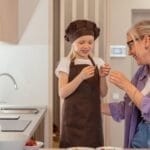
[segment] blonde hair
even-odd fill
[[[136,40],[136,38],[141,39],[146,35],[150,36],[150,20],[145,20],[141,21],[131,27],[127,33],[127,35],[131,36],[133,39],[134,40]]]
[[[71,46],[71,49],[67,56],[70,60],[74,59],[76,56],[76,54],[74,50],[73,46]]]

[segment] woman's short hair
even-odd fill
[[[127,33],[128,36],[129,34],[132,38],[136,39],[137,38],[141,38],[145,36],[146,35],[150,36],[150,20],[145,20],[141,21],[132,26]]]

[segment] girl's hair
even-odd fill
[[[73,48],[73,46],[71,46],[71,49],[68,55],[67,56],[70,60],[74,59],[76,56],[76,54]]]
[[[131,36],[133,39],[133,40],[140,39],[141,39],[146,35],[150,36],[150,20],[143,20],[145,21],[141,21],[136,24],[130,28],[128,32],[127,31],[127,35]]]

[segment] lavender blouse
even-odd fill
[[[141,107],[141,110],[140,110],[132,103],[131,105],[130,100],[130,99],[127,94],[125,94],[124,99],[125,100],[118,103],[116,103],[114,102],[109,104],[111,114],[114,120],[119,122],[120,121],[123,119],[125,119],[125,131],[124,142],[124,146],[125,148],[129,148],[131,147],[131,143],[136,131],[137,126],[141,119],[142,118],[147,121],[150,121],[150,95],[143,96]],[[131,82],[141,91],[143,89],[148,78],[148,66],[146,65],[144,65],[140,67],[134,76]]]

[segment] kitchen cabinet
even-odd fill
[[[10,43],[17,43],[19,40],[22,34],[26,28],[27,25],[32,15],[39,0],[0,0],[0,41],[2,41]]]
[[[18,40],[18,0],[0,0],[0,41],[11,42],[16,43]]]

